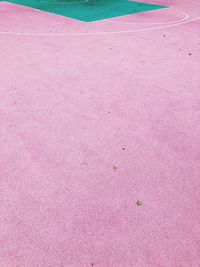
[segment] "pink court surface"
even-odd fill
[[[142,2],[168,6],[169,8],[87,23],[6,2],[0,3],[0,180],[0,267],[7,267],[200,267],[200,67],[200,0],[146,0]],[[138,200],[142,201],[141,205],[137,205]]]

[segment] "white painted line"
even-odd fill
[[[111,23],[120,24],[135,25],[135,24],[140,25],[153,25],[164,24],[164,25],[173,23],[177,23],[187,20],[189,18],[189,14],[188,14],[184,12],[179,12],[184,15],[184,18],[182,18],[178,20],[173,21],[161,22],[154,22],[156,23],[146,22],[147,23],[143,22],[144,23],[140,22],[121,22],[114,20],[109,20],[111,19],[105,20],[103,20]]]

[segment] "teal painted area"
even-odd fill
[[[135,2],[123,0],[63,0],[8,0],[8,2],[17,4],[37,9],[55,14],[61,15],[67,17],[86,22],[90,22],[105,19],[132,14],[149,11],[168,7],[164,6]]]

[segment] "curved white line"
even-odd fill
[[[30,36],[82,36],[97,35],[101,35],[118,34],[127,33],[142,32],[147,31],[156,30],[173,27],[181,25],[195,21],[200,19],[200,17],[198,17],[185,21],[173,24],[161,26],[147,28],[141,29],[129,30],[119,31],[111,32],[113,31],[107,32],[98,32],[80,33],[41,33],[29,33],[11,32],[0,32],[0,34],[11,35]]]
[[[189,18],[189,14],[188,14],[184,12],[181,12],[179,13],[184,14],[184,18],[182,18],[178,20],[174,21],[162,22],[158,22],[152,23],[148,22],[144,23],[146,22],[143,23],[137,22],[130,23],[126,22],[118,22],[114,20],[104,20],[104,21],[117,24],[134,25],[134,24],[145,25],[151,25],[166,24],[164,25],[168,24],[166,25],[173,23],[177,23],[187,20]]]

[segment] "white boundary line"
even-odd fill
[[[120,22],[113,20],[109,20],[111,19],[104,20],[104,21],[117,24],[132,25],[136,24],[141,25],[145,25],[147,24],[152,25],[165,24],[178,23],[186,20],[190,17],[189,14],[188,14],[184,12],[179,12],[184,15],[184,16],[185,17],[175,21],[159,22],[152,23],[150,22],[145,22],[147,23],[143,22],[144,23],[140,22],[142,23],[138,22],[131,22],[133,23],[129,22],[131,23],[127,22]]]
[[[106,32],[98,32],[80,33],[56,33],[58,34],[50,33],[29,33],[11,32],[0,32],[0,34],[12,35],[29,36],[82,36],[97,35],[101,35],[118,34],[127,33],[142,32],[147,31],[156,30],[173,27],[196,21],[200,19],[200,17],[197,17],[186,21],[174,24],[167,25],[163,26],[153,27],[143,29],[129,30],[122,31],[118,31],[112,32],[114,31]]]

